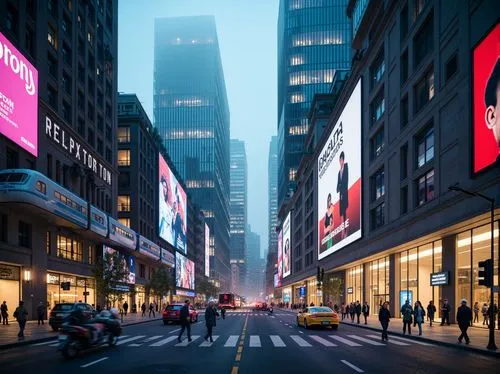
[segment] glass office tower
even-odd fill
[[[210,228],[211,276],[219,283],[222,291],[229,289],[230,275],[229,173],[229,110],[214,16],[197,16],[195,17],[163,18],[155,20],[154,95],[154,122],[162,138],[175,166],[185,182],[194,202],[201,207]]]
[[[308,130],[307,116],[314,94],[328,92],[335,70],[350,68],[351,23],[345,12],[348,0],[280,0],[278,26],[278,166],[278,207],[292,194],[296,186],[296,172],[302,156],[304,140]]]

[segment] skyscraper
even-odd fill
[[[242,140],[231,139],[230,146],[230,203],[231,245],[230,258],[232,271],[231,288],[231,292],[240,293],[244,288],[244,282],[246,274],[245,258],[246,252],[246,241],[245,230],[247,223],[247,161],[245,148],[245,144]]]
[[[247,225],[246,236],[247,234],[247,290],[246,295],[252,297],[260,297],[262,292],[263,278],[264,275],[261,270],[260,247],[260,235],[252,231],[250,225]]]
[[[229,289],[230,274],[229,173],[229,111],[214,16],[197,16],[195,17],[163,18],[155,20],[154,113],[154,121],[176,168],[185,182],[193,201],[200,206],[210,228],[211,256],[210,262],[211,276],[220,282],[221,290]]]
[[[296,186],[296,172],[302,156],[305,137],[308,131],[307,113],[315,93],[327,93],[336,69],[346,69],[350,67],[351,23],[345,12],[348,0],[326,0],[322,1],[280,0],[278,31],[278,146],[278,207],[292,194]]]
[[[277,210],[278,206],[277,202],[278,182],[278,145],[277,136],[272,136],[269,146],[268,165],[268,252],[277,252],[277,234],[276,230],[277,222]]]

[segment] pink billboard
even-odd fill
[[[33,155],[38,157],[38,128],[37,124],[38,102],[38,72],[34,67],[9,41],[1,32],[0,34],[0,133],[2,134]]]

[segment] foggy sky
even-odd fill
[[[268,149],[271,136],[276,134],[277,70],[277,39],[276,35],[279,0],[120,0],[118,7],[118,91],[137,94],[150,118],[153,122],[153,77],[154,55],[154,19],[158,17],[192,16],[197,15],[215,15],[216,23],[231,117],[230,126],[231,137],[245,141],[248,163],[248,222],[261,237],[261,255],[268,246],[268,222],[267,169]]]

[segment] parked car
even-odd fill
[[[180,310],[184,304],[170,304],[163,310],[162,315],[163,322],[165,325],[171,322],[180,322]],[[198,313],[192,305],[189,305],[189,313],[191,322],[198,322]]]
[[[95,317],[97,313],[92,307],[91,305],[84,303],[57,303],[54,307],[50,312],[49,317],[49,324],[55,332],[61,327],[64,320],[71,312],[78,309],[82,310],[86,321],[87,321]]]

